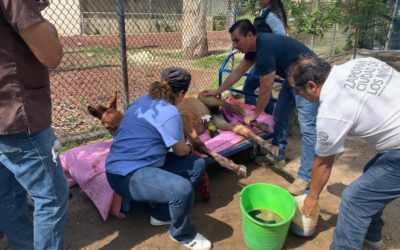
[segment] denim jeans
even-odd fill
[[[315,155],[315,149],[317,136],[316,135],[316,118],[319,106],[319,103],[311,103],[303,97],[296,95],[293,87],[286,81],[283,84],[279,94],[277,103],[274,112],[274,119],[275,123],[274,128],[274,134],[272,144],[280,147],[281,153],[279,157],[274,156],[270,152],[270,156],[277,160],[285,159],[285,149],[287,145],[287,138],[289,134],[290,125],[290,121],[296,106],[298,110],[298,117],[300,128],[302,135],[302,144],[301,146],[302,150],[301,165],[298,172],[298,178],[302,179],[308,182],[311,182],[311,168]]]
[[[57,139],[51,127],[31,134],[25,133],[6,135],[0,135],[0,226],[4,231],[7,236],[8,241],[13,249],[53,249],[65,249],[63,238],[66,220],[66,215],[68,204],[68,184],[63,172],[62,166],[57,153],[52,153],[54,143]],[[28,215],[27,192],[35,202],[34,220],[33,224]]]
[[[156,219],[162,221],[172,220],[169,230],[171,237],[182,243],[187,243],[193,240],[197,233],[191,222],[192,207],[194,200],[194,188],[202,177],[206,169],[205,160],[195,155],[189,155],[182,157],[177,157],[172,152],[167,153],[166,161],[163,167],[159,168],[155,167],[144,167],[136,170],[125,176],[118,175],[107,173],[107,177],[110,185],[116,193],[125,198],[141,202],[151,202],[159,204],[153,210],[151,216]]]
[[[254,93],[257,88],[259,88],[260,84],[260,80],[255,78],[247,77],[244,84],[243,89],[243,91]],[[265,113],[271,115],[273,114],[274,110],[275,103],[271,101],[270,101],[264,110]],[[256,97],[248,96],[245,95],[245,103],[248,104],[256,106],[257,105],[257,101]],[[250,69],[250,74],[259,75],[257,68],[256,70],[256,66],[255,64],[251,70]],[[273,97],[271,93],[271,98]]]
[[[334,231],[333,242],[331,246],[331,250],[361,249],[364,239],[376,242],[382,240],[382,228],[385,224],[381,218],[385,206],[400,196],[400,149],[393,150],[383,154],[378,154],[364,167],[364,174],[348,186],[342,193],[341,201],[337,226]]]

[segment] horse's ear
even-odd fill
[[[116,90],[114,96],[110,102],[110,103],[107,109],[112,108],[117,109],[117,92]]]
[[[92,115],[92,116],[97,118],[101,120],[103,113],[103,112],[90,106],[88,106],[88,110],[90,115]]]

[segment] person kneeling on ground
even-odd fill
[[[162,74],[162,82],[155,82],[150,86],[149,94],[140,97],[130,104],[121,122],[120,126],[114,135],[114,140],[106,161],[107,178],[111,186],[116,193],[125,198],[141,202],[150,202],[154,204],[149,223],[154,226],[170,225],[169,231],[171,239],[191,249],[200,250],[208,250],[212,247],[211,242],[195,230],[191,220],[191,216],[194,199],[194,188],[202,177],[206,169],[205,161],[201,157],[194,155],[192,146],[185,143],[182,118],[176,106],[182,101],[189,87],[191,80],[191,75],[186,71],[180,68],[167,68]],[[174,152],[168,152],[171,146]]]
[[[353,60],[342,65],[331,68],[327,62],[312,55],[303,54],[289,66],[287,73],[289,82],[297,93],[311,102],[320,102],[317,119],[317,134],[318,138],[315,151],[316,155],[312,167],[312,175],[309,193],[306,198],[302,210],[307,217],[319,202],[319,195],[329,179],[335,155],[343,152],[346,136],[351,136],[365,139],[378,154],[364,166],[364,173],[343,191],[337,225],[334,232],[331,250],[346,250],[361,249],[363,244],[372,249],[385,249],[382,239],[382,228],[384,223],[381,218],[384,208],[391,202],[400,196],[400,73],[396,71],[385,63],[375,58],[364,58]]]

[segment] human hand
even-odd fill
[[[40,11],[42,11],[50,5],[50,1],[48,0],[36,0],[36,3],[39,8]]]
[[[215,96],[219,95],[216,90],[202,90],[202,91],[205,97],[206,96]]]
[[[258,115],[257,117],[254,113],[249,115],[248,115],[244,117],[244,122],[249,126],[251,126],[250,123],[258,118]]]
[[[309,217],[314,208],[316,207],[320,199],[312,197],[311,195],[307,195],[304,201],[304,204],[302,208],[302,211],[306,218]]]

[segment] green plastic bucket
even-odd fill
[[[244,241],[249,248],[253,250],[263,250],[268,249],[281,250],[285,242],[291,221],[295,213],[296,202],[292,195],[284,189],[274,185],[262,183],[247,185],[240,193],[240,204],[242,212]],[[283,221],[275,224],[266,224],[258,222],[248,214],[249,211],[261,208],[268,209],[277,213],[283,218]]]

